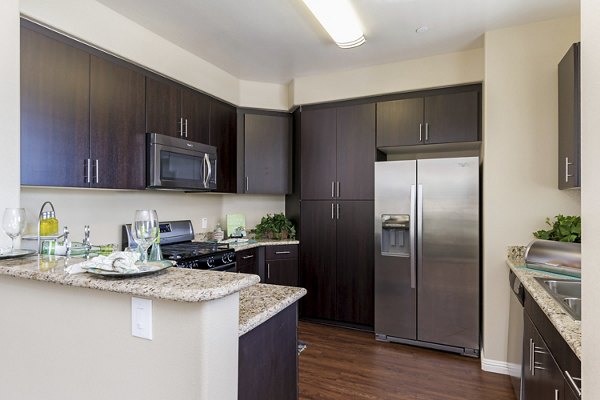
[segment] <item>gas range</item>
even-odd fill
[[[177,267],[193,269],[199,269],[219,271],[235,272],[236,268],[235,259],[235,250],[229,248],[228,244],[220,244],[212,242],[193,242],[194,236],[194,232],[192,224],[188,219],[183,221],[170,221],[160,222],[160,236],[162,253],[164,258],[175,261]],[[131,248],[137,247],[130,234],[131,224],[123,225],[122,232],[122,240],[123,246],[127,245]]]

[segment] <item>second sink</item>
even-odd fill
[[[535,278],[550,295],[560,304],[562,308],[576,320],[581,321],[581,281],[577,280],[563,279],[552,279],[540,277]]]

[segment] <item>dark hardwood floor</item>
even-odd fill
[[[299,325],[299,339],[305,342],[308,347],[300,356],[300,399],[363,399],[474,400],[515,400],[508,376],[484,372],[480,368],[480,360],[416,347],[375,341],[374,334],[310,323],[302,321]]]

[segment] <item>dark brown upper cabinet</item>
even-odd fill
[[[243,131],[244,153],[243,163],[244,171],[243,192],[259,194],[286,194],[291,192],[291,118],[289,114],[265,115],[245,112],[243,121],[244,127]]]
[[[123,189],[145,189],[145,155],[144,106],[145,80],[142,74],[129,68],[91,55],[90,102],[90,154],[92,174],[91,187]]]
[[[192,141],[209,144],[210,138],[209,128],[210,98],[204,94],[165,79],[146,77],[146,131],[178,137]]]
[[[373,200],[373,170],[376,153],[375,144],[375,104],[363,104],[331,108],[302,110],[301,115],[300,162],[300,176],[301,182],[300,193],[302,200],[320,200],[333,199],[356,200]]]
[[[558,94],[559,150],[558,183],[559,189],[580,188],[580,182],[580,69],[580,43],[574,43],[560,62],[558,68]]]
[[[237,136],[236,129],[237,111],[235,107],[220,101],[212,99],[210,107],[210,144],[217,147],[217,192],[236,193],[237,189],[237,184],[236,180],[237,174],[236,164],[237,144]]]
[[[89,129],[89,86],[90,56],[85,52],[37,32],[21,27],[21,163],[21,184],[26,185],[58,186],[71,187],[90,186],[84,178],[84,165],[88,161],[90,144]]]
[[[380,102],[377,103],[377,148],[418,145],[452,143],[457,142],[472,142],[480,140],[480,93],[477,89],[459,92],[436,94],[432,93],[425,96]]]

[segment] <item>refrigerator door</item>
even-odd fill
[[[418,329],[417,340],[475,350],[478,354],[479,346],[480,263],[479,244],[479,160],[476,156],[465,158],[437,159],[418,160],[417,180],[418,245]]]
[[[416,340],[416,229],[416,161],[375,162],[375,319],[374,323],[376,334]]]

